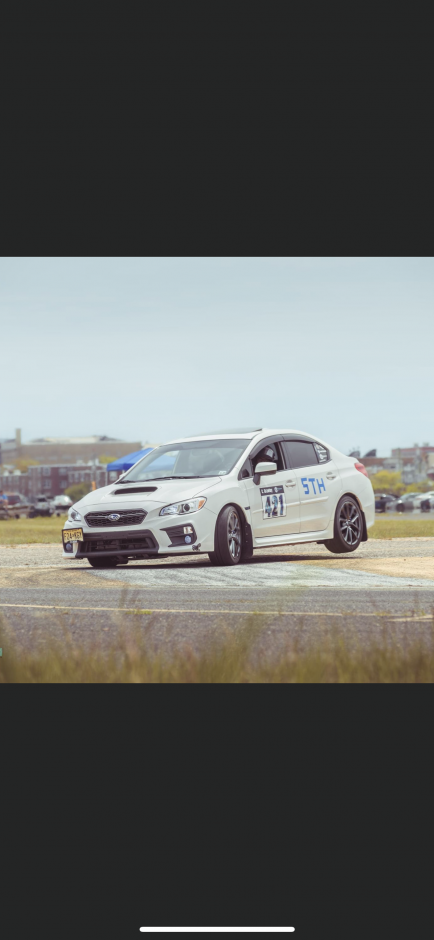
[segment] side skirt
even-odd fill
[[[328,529],[315,532],[297,533],[292,535],[284,535],[280,536],[255,538],[254,543],[254,547],[257,548],[268,546],[273,546],[289,544],[293,545],[314,542],[322,542],[333,537]]]

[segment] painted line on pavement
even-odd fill
[[[148,614],[155,613],[186,613],[207,615],[212,614],[225,614],[267,616],[271,615],[276,616],[304,616],[327,617],[346,617],[350,616],[363,617],[377,617],[387,620],[410,622],[428,621],[433,620],[433,615],[424,615],[413,617],[394,617],[390,615],[374,612],[370,613],[364,612],[326,612],[283,610],[269,610],[265,611],[259,610],[208,609],[174,608],[154,608],[150,609],[140,608],[98,607],[78,607],[74,605],[45,605],[0,603],[0,608],[14,608],[75,611],[112,611],[135,614],[142,613]]]

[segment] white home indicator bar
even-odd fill
[[[271,933],[295,932],[295,927],[141,927],[140,932],[153,932],[167,933],[182,932],[214,932],[218,933],[229,932],[248,932]]]

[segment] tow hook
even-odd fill
[[[192,550],[195,551],[199,551],[201,547],[201,543],[197,543],[197,544],[192,546]]]

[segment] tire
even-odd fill
[[[220,513],[217,520],[215,531],[215,550],[209,553],[209,558],[212,565],[223,566],[233,566],[240,563],[243,558],[243,551],[242,520],[240,511],[231,505],[225,507]]]
[[[105,557],[93,558],[88,557],[88,560],[91,566],[97,568],[113,568],[117,566],[118,562],[117,556],[109,556]]]
[[[323,543],[329,551],[335,554],[353,552],[359,547],[363,533],[363,519],[362,512],[356,500],[350,496],[345,496],[340,499],[336,509],[334,525],[334,539],[326,540]]]

